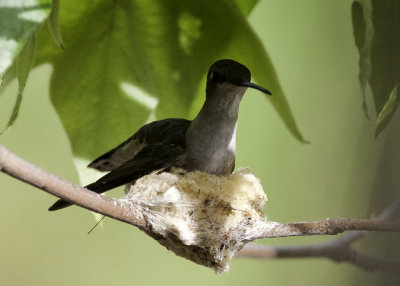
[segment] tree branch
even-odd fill
[[[400,231],[400,223],[397,222],[379,219],[358,219],[336,218],[326,218],[328,219],[312,222],[303,222],[283,224],[277,223],[272,223],[255,239],[266,238],[287,237],[291,236],[326,235],[335,235],[342,232],[351,230],[376,231],[387,231],[396,232]]]
[[[211,253],[203,252],[208,249],[196,244],[189,244],[178,236],[176,226],[172,224],[172,229],[161,228],[161,233],[154,228],[154,223],[169,223],[162,211],[162,206],[150,206],[149,202],[124,199],[118,199],[108,198],[73,184],[54,175],[26,161],[12,153],[0,145],[0,171],[43,190],[67,201],[90,210],[135,226],[139,228],[168,248],[174,251],[182,251],[178,255],[188,258],[197,263],[213,268],[217,271],[227,271],[230,258],[247,242],[262,238],[331,234],[332,235],[350,230],[358,230],[358,232],[327,243],[307,246],[276,247],[266,246],[247,246],[238,255],[242,257],[264,258],[299,257],[327,257],[336,261],[347,261],[369,270],[382,265],[389,269],[399,266],[397,262],[389,263],[372,257],[359,254],[350,248],[350,243],[362,235],[361,231],[400,231],[400,223],[392,220],[399,211],[400,207],[400,202],[397,202],[377,219],[347,219],[343,218],[329,219],[313,222],[306,222],[283,224],[262,220],[251,229],[246,226],[247,221],[237,229],[230,229],[220,237]],[[219,208],[228,214],[235,210],[223,204],[214,205],[206,202],[197,207],[204,210],[207,208]],[[245,238],[238,236],[236,242],[232,237],[234,232],[248,234]],[[153,212],[157,209],[157,215],[150,218],[154,221],[149,221],[149,212]],[[200,233],[209,232],[212,230],[199,229]],[[232,249],[230,255],[224,255],[228,249]],[[200,260],[199,252],[204,256]],[[215,229],[225,228],[223,226],[219,226]],[[224,256],[224,261],[218,259]]]
[[[291,258],[325,258],[330,259],[336,262],[348,262],[353,264],[368,271],[381,270],[390,271],[394,272],[400,270],[400,261],[392,261],[361,254],[351,247],[352,243],[366,235],[366,231],[356,231],[351,233],[330,241],[316,244],[296,246],[281,246],[261,245],[249,244],[236,254],[236,257],[264,259]],[[394,220],[399,216],[400,210],[400,201],[395,201],[390,207],[386,208],[376,220],[377,224],[371,224],[375,227],[382,222],[386,224],[388,220]],[[337,230],[342,230],[336,223],[333,233]],[[292,229],[293,224],[289,224],[288,230]],[[272,231],[269,235],[273,235],[276,231]],[[321,222],[316,222],[317,226]],[[301,228],[306,226],[301,224]],[[352,225],[356,227],[357,223]],[[293,233],[299,233],[297,230]],[[346,230],[349,230],[348,225]]]
[[[380,270],[391,271],[398,271],[400,268],[400,261],[390,261],[358,253],[357,251],[353,249],[341,239],[336,239],[328,242],[310,245],[292,246],[277,246],[263,245],[247,244],[242,250],[237,253],[236,257],[251,258],[266,259],[289,258],[325,258],[330,259],[336,262],[348,262],[353,264],[368,271]]]
[[[12,153],[0,144],[0,171],[1,171],[15,178],[45,191],[62,199],[90,210],[104,215],[133,225],[143,229],[146,225],[144,218],[128,203],[117,199],[109,198],[88,190],[58,177],[26,161]]]

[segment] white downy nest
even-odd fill
[[[240,169],[236,172],[227,176],[217,176],[199,172],[188,172],[181,169],[175,169],[170,172],[149,175],[140,179],[133,185],[127,185],[125,199],[134,205],[135,209],[144,216],[147,223],[146,232],[167,248],[178,255],[197,263],[214,269],[218,273],[229,271],[229,262],[237,251],[254,238],[258,230],[265,224],[267,219],[262,211],[267,199],[259,180],[247,169]]]

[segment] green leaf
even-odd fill
[[[7,124],[0,128],[5,128],[0,134],[15,122],[22,98],[23,91],[31,68],[34,60],[35,44],[35,34],[50,12],[50,1],[32,1],[16,1],[0,1],[0,94],[6,85],[16,76],[18,79],[19,87],[16,96],[15,104]]]
[[[50,11],[50,0],[46,1],[44,0],[20,1],[4,0],[0,2],[0,62],[0,75],[4,74],[11,65],[30,37],[47,17]]]
[[[13,125],[18,115],[22,99],[22,96],[29,73],[34,61],[35,50],[36,34],[31,34],[25,46],[20,53],[17,58],[16,63],[16,70],[18,82],[19,83],[18,92],[15,104],[12,112],[8,122],[4,130],[0,132],[1,135],[8,127]]]
[[[397,85],[396,85],[392,91],[388,100],[385,104],[378,116],[376,125],[377,123],[375,136],[378,136],[380,132],[384,129],[389,122],[391,118],[396,110],[398,106],[400,101],[400,97],[398,96]]]
[[[42,30],[39,39],[37,63],[50,62],[54,66],[51,81],[51,98],[70,139],[73,152],[77,158],[90,160],[118,144],[129,136],[147,121],[155,118],[176,117],[189,117],[198,112],[204,100],[205,76],[210,65],[216,60],[223,58],[232,58],[249,66],[258,82],[272,91],[274,96],[268,97],[289,129],[299,140],[303,140],[282,91],[270,60],[260,41],[237,6],[231,1],[177,1],[74,1],[61,2],[59,20],[66,49],[62,51],[55,49],[48,31]]]
[[[366,88],[371,75],[371,61],[370,57],[371,51],[371,46],[373,34],[373,25],[371,20],[372,16],[371,0],[361,0],[353,2],[352,9],[352,17],[355,41],[355,43],[358,49],[360,54],[359,65],[360,69],[359,74],[359,78],[363,97],[362,102],[362,106],[366,116],[369,118],[368,111],[368,107],[366,103]]]
[[[53,0],[52,3],[52,8],[48,19],[48,23],[50,31],[51,34],[54,40],[58,47],[64,49],[64,46],[61,34],[59,27],[59,7],[60,5],[59,0]]]
[[[359,62],[360,68],[359,78],[364,97],[363,106],[366,111],[365,92],[368,83],[372,91],[376,113],[378,116],[376,134],[380,133],[390,120],[391,116],[385,116],[384,121],[380,114],[387,114],[383,109],[389,106],[392,113],[396,108],[391,104],[395,103],[398,104],[397,100],[390,102],[393,95],[393,91],[400,82],[400,24],[398,16],[400,13],[400,0],[387,1],[371,0],[355,0],[352,6],[352,14],[355,42],[360,54],[360,58]]]

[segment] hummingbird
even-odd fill
[[[98,180],[84,187],[97,193],[102,193],[122,185],[134,182],[145,175],[167,171],[172,167],[176,167],[191,171],[198,171],[221,176],[231,174],[235,168],[236,146],[236,135],[239,105],[242,98],[248,88],[253,88],[270,95],[270,91],[252,82],[250,70],[242,64],[230,59],[221,59],[210,66],[207,76],[206,93],[206,99],[198,115],[192,120],[176,118],[170,118],[152,122],[141,127],[135,134],[119,145],[91,162],[87,167],[109,172]],[[71,205],[71,203],[60,199],[49,208],[50,211],[61,209]]]

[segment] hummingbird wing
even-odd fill
[[[160,143],[148,146],[144,148],[133,158],[124,163],[95,182],[86,186],[86,188],[97,193],[102,193],[122,185],[135,181],[145,175],[155,172],[160,172],[176,164],[184,153],[184,135],[179,144],[164,144]],[[72,205],[68,202],[61,199],[53,204],[49,209],[51,211],[61,209]]]
[[[190,120],[174,118],[166,119],[152,122],[141,127],[135,134],[113,149],[102,155],[89,164],[88,167],[103,171],[110,171],[115,169],[136,156],[141,150],[147,146],[157,144],[162,142],[165,144],[174,144],[177,137],[185,135],[191,121]]]

